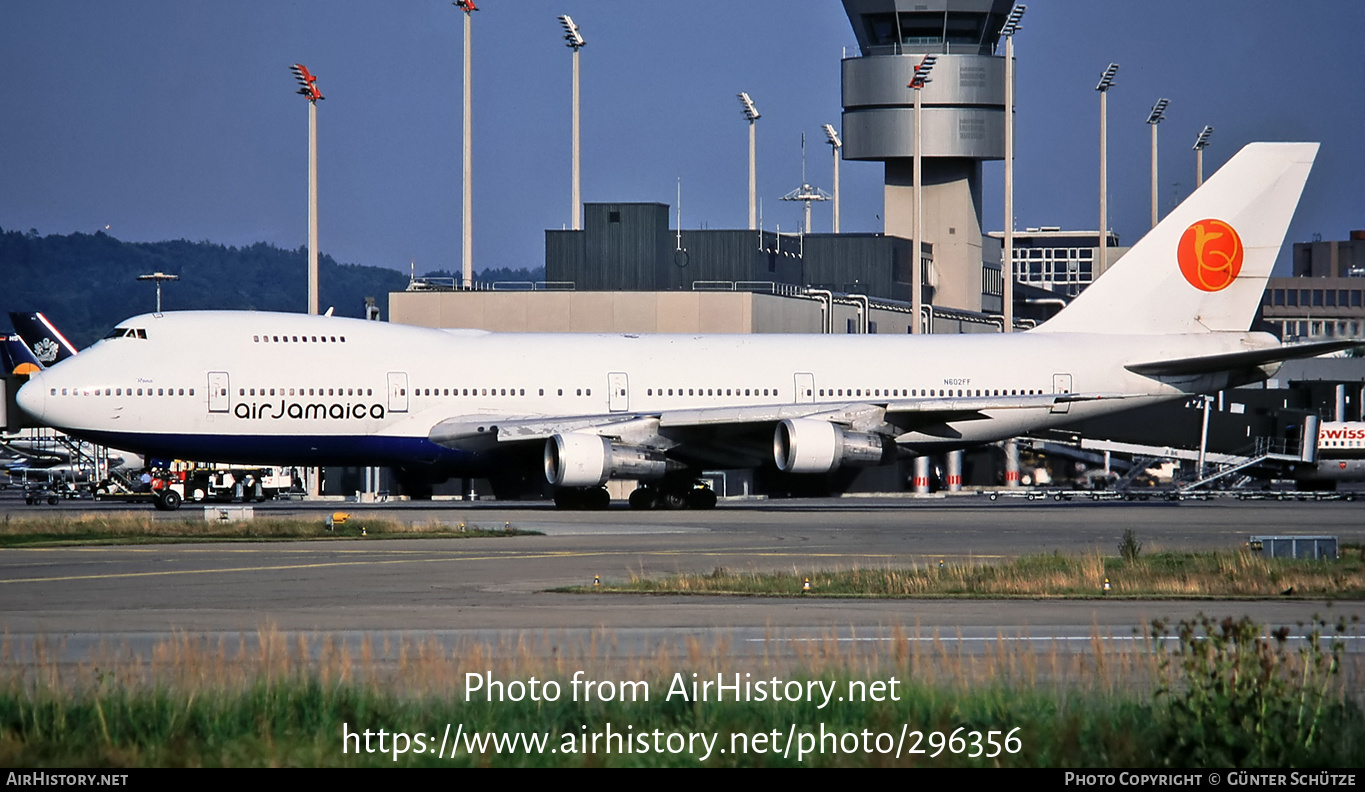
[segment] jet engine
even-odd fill
[[[614,443],[607,438],[598,435],[582,433],[555,434],[547,440],[544,455],[545,478],[553,485],[563,487],[597,487],[612,478],[651,480],[663,478],[669,468],[669,461],[661,452]]]
[[[880,465],[884,456],[884,441],[879,435],[853,432],[826,421],[813,419],[786,419],[777,424],[774,436],[773,451],[777,467],[785,473],[826,473],[842,466],[863,467]]]

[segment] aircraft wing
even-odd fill
[[[1124,397],[1120,394],[1046,394],[1009,396],[900,398],[885,400],[680,409],[643,413],[626,412],[587,416],[559,417],[553,416],[475,415],[457,416],[440,421],[429,431],[429,439],[438,445],[465,450],[486,450],[503,444],[545,440],[557,434],[579,433],[594,434],[654,448],[667,449],[690,443],[706,443],[706,436],[733,436],[749,430],[765,433],[770,438],[773,427],[782,420],[797,419],[824,421],[860,431],[896,436],[918,427],[936,425],[950,421],[986,419],[986,411],[1024,409],[1050,409],[1060,404]]]
[[[1365,346],[1365,339],[1355,339],[1306,343],[1188,358],[1158,361],[1126,365],[1127,370],[1145,376],[1174,376],[1212,373],[1252,368],[1293,359],[1308,358],[1343,350]]]

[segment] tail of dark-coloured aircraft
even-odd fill
[[[1249,331],[1318,149],[1317,143],[1254,143],[1247,145],[1137,243],[1124,256],[1056,316],[1039,327],[1036,332],[1075,332],[1125,334],[1163,334]]]
[[[9,316],[15,331],[32,352],[37,361],[45,367],[49,367],[77,354],[77,350],[41,312],[10,312]]]
[[[3,367],[4,376],[27,376],[42,370],[43,367],[17,333],[11,333],[0,339],[0,363]]]

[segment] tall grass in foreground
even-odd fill
[[[688,573],[649,579],[632,574],[629,580],[588,590],[598,592],[689,593],[793,596],[805,593],[816,596],[908,597],[1065,597],[1088,596],[1177,597],[1264,597],[1288,595],[1317,598],[1365,598],[1365,561],[1355,549],[1338,559],[1314,561],[1265,558],[1244,550],[1216,552],[1159,552],[1126,558],[1091,555],[1026,555],[1005,563],[928,563],[902,567],[777,572],[755,571],[741,572],[718,568],[707,574]],[[1107,578],[1111,590],[1102,588]]]
[[[1021,749],[989,759],[945,749],[938,757],[862,750],[827,752],[802,757],[801,766],[931,765],[1078,766],[1360,766],[1365,760],[1365,716],[1356,697],[1362,690],[1359,666],[1343,669],[1345,624],[1314,623],[1310,642],[1297,644],[1247,621],[1201,619],[1180,624],[1172,636],[1161,622],[1133,642],[1095,634],[1084,654],[1059,643],[1042,649],[1002,638],[981,651],[966,652],[963,642],[894,631],[883,641],[771,641],[754,656],[738,656],[722,637],[707,646],[692,640],[680,651],[661,649],[639,656],[624,651],[607,631],[578,646],[550,635],[494,645],[472,642],[445,649],[433,640],[359,645],[268,630],[232,641],[209,642],[184,635],[162,643],[145,659],[105,652],[78,666],[63,666],[46,643],[0,647],[0,766],[133,766],[652,765],[696,766],[701,760],[691,753],[534,752],[460,749],[437,759],[433,750],[447,723],[468,732],[549,732],[556,747],[563,736],[603,730],[714,734],[728,748],[732,734],[833,732],[843,734],[921,732],[1016,730]],[[666,697],[676,673],[688,680],[749,673],[755,678],[834,683],[842,696],[855,680],[899,680],[899,701],[867,701],[699,702]],[[487,673],[502,681],[558,680],[564,692],[557,701],[488,702],[480,693],[465,701],[465,673]],[[342,753],[343,723],[347,729],[427,734],[432,746],[426,754]],[[648,681],[648,701],[572,701],[571,678],[579,670],[595,681]],[[724,766],[797,765],[796,754],[713,752],[703,764]]]

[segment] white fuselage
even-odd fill
[[[188,312],[134,317],[121,324],[122,336],[107,338],[62,364],[34,376],[19,394],[20,405],[43,423],[86,438],[159,457],[287,464],[443,464],[457,468],[478,468],[478,456],[438,446],[427,439],[433,425],[453,417],[482,415],[520,418],[662,414],[678,410],[813,403],[875,403],[907,399],[1057,393],[1124,395],[1051,408],[1003,409],[951,423],[951,439],[912,432],[897,438],[903,445],[928,448],[962,447],[1018,435],[1022,432],[1229,385],[1226,374],[1157,379],[1128,372],[1123,365],[1241,351],[1276,343],[1264,334],[1232,333],[1157,336],[1039,333],[934,336],[493,334],[479,331],[449,331],[331,317],[247,312]]]

